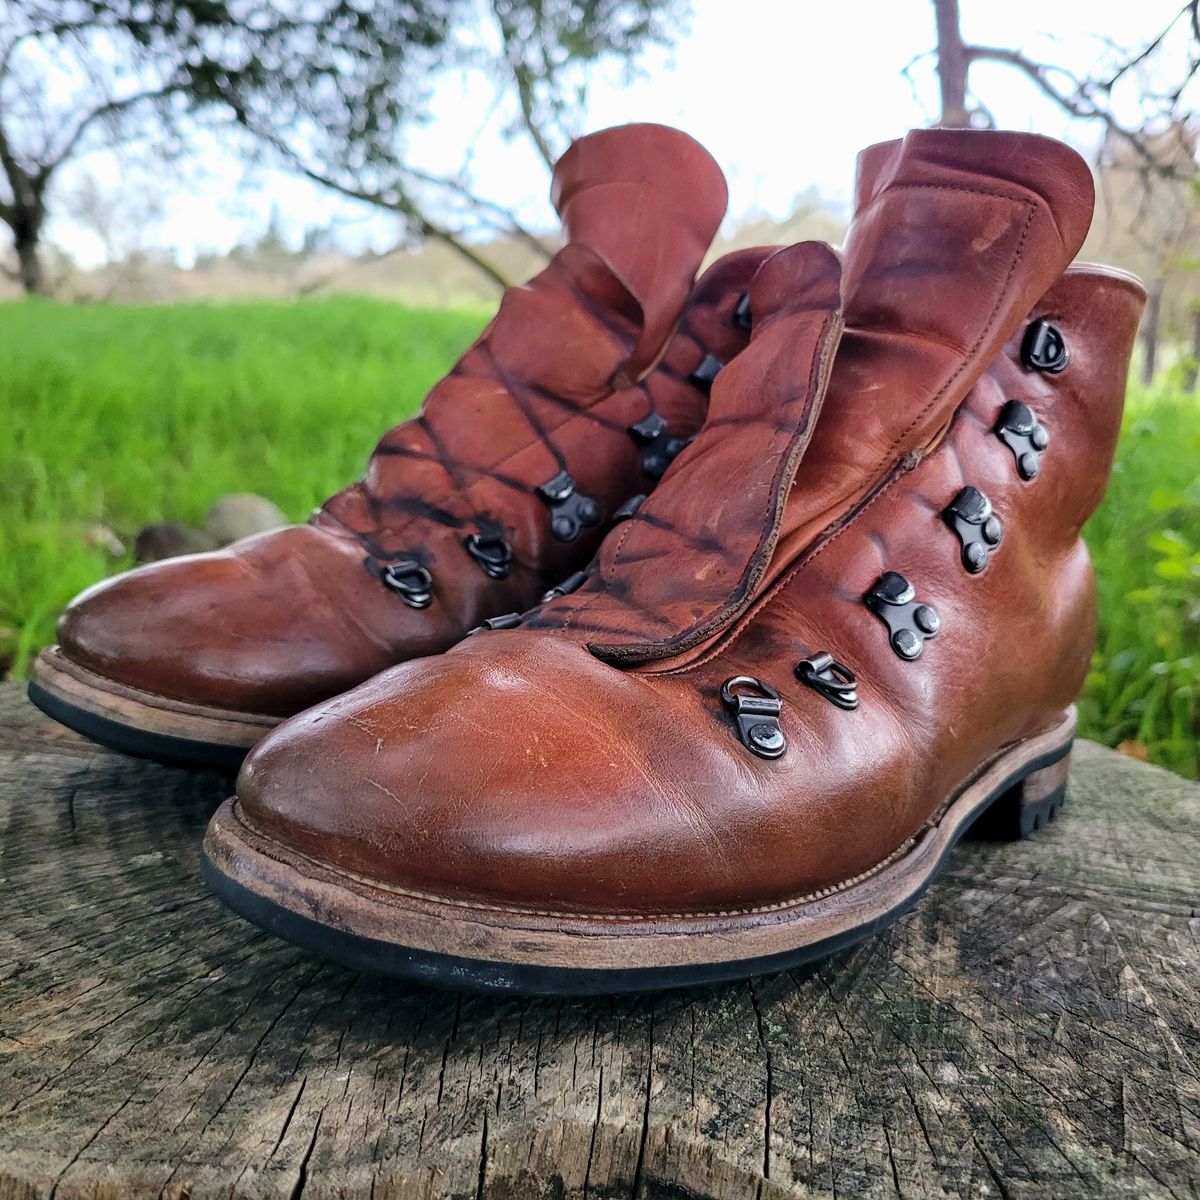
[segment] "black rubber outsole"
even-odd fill
[[[57,722],[108,749],[156,761],[165,765],[198,769],[219,770],[231,775],[236,773],[247,753],[247,749],[145,731],[93,713],[65,701],[31,680],[27,687],[28,698],[35,707]]]
[[[201,851],[202,875],[217,896],[233,911],[259,927],[317,955],[369,973],[392,976],[440,988],[514,994],[575,996],[628,993],[710,985],[798,968],[852,946],[893,923],[917,903],[942,872],[947,859],[974,823],[1028,776],[1063,759],[1070,751],[1072,743],[1029,762],[985,797],[947,845],[930,874],[913,895],[874,920],[829,938],[778,954],[747,959],[681,966],[616,969],[572,968],[498,962],[414,949],[330,927],[266,899],[219,871]],[[1039,828],[1054,817],[1064,800],[1065,784],[1038,801]]]

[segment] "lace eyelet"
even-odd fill
[[[786,749],[786,739],[779,722],[783,702],[774,687],[754,677],[741,675],[727,679],[722,685],[720,695],[723,704],[734,715],[739,739],[745,747],[757,756],[767,759],[781,758]],[[745,694],[747,689],[756,694]]]
[[[933,606],[917,601],[915,589],[907,578],[896,572],[889,571],[885,573],[865,595],[864,600],[870,610],[888,626],[891,646],[898,656],[907,660],[914,660],[921,656],[925,639],[934,637],[940,629],[940,619]]]
[[[1031,408],[1020,401],[1009,401],[1004,406],[999,415],[995,429],[995,433],[1013,453],[1019,474],[1024,481],[1033,481],[1040,472],[1041,457],[1049,444],[1049,435]]]
[[[989,498],[978,489],[969,486],[962,489],[943,512],[942,517],[959,538],[961,545],[961,560],[968,573],[978,574],[986,568],[991,553],[1000,543],[1003,533],[1001,522],[995,515]]]
[[[599,504],[592,498],[577,492],[574,479],[567,471],[562,472],[537,487],[536,492],[550,508],[550,532],[557,540],[566,542],[573,541],[584,527],[594,527],[600,523],[601,514]]]
[[[429,607],[432,602],[432,577],[428,569],[414,559],[402,558],[383,565],[380,572],[380,578],[384,585],[399,596],[404,603],[415,609],[423,609]]]
[[[468,535],[464,540],[464,547],[488,577],[497,580],[507,578],[509,574],[513,557],[511,548],[503,536],[494,532],[476,532]]]
[[[797,678],[838,707],[851,712],[858,708],[859,702],[855,676],[847,667],[833,659],[829,652],[821,652],[801,661],[795,669]]]
[[[662,477],[669,465],[688,443],[688,440],[670,434],[667,421],[658,413],[652,412],[640,421],[629,427],[629,433],[642,448],[642,470],[649,478],[657,480]]]
[[[1022,342],[1021,355],[1023,363],[1031,369],[1056,374],[1061,372],[1068,366],[1070,355],[1064,337],[1059,329],[1046,319],[1042,318],[1031,323]]]

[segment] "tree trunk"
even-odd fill
[[[1159,280],[1150,285],[1147,304],[1141,326],[1141,337],[1143,348],[1142,383],[1146,385],[1152,383],[1157,370],[1157,352],[1159,337],[1163,283]]]
[[[963,841],[938,884],[896,925],[811,967],[744,982],[651,995],[549,999],[463,995],[370,977],[312,957],[224,911],[200,881],[198,847],[208,817],[232,786],[217,773],[177,770],[103,751],[35,712],[19,684],[0,684],[0,1194],[4,1200],[597,1200],[799,1200],[1002,1197],[1030,1200],[1200,1196],[1197,923],[1200,888],[1200,785],[1082,740],[1074,745],[1067,807],[1028,842]]]
[[[967,106],[967,79],[971,58],[961,34],[958,0],[933,0],[937,31],[937,71],[939,79],[941,100],[941,115],[937,125],[952,128],[970,128],[970,116]]]
[[[18,278],[26,295],[42,295],[45,291],[45,279],[39,249],[40,236],[44,218],[44,209],[18,208],[13,216],[12,227],[14,246],[18,261]]]

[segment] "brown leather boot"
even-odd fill
[[[79,596],[59,622],[60,642],[37,659],[30,698],[52,716],[105,744],[167,760],[232,765],[278,721],[404,660],[445,650],[486,617],[526,607],[586,565],[621,505],[650,488],[702,422],[713,375],[748,339],[748,316],[738,305],[766,251],[743,251],[718,262],[696,286],[694,275],[725,210],[726,185],[715,161],[691,137],[662,126],[634,124],[577,141],[555,168],[552,193],[567,243],[541,275],[505,294],[494,321],[426,400],[420,416],[383,436],[362,480],[327,501],[308,524],[250,538],[222,551],[154,564],[102,583]]]
[[[1103,492],[1119,427],[1127,362],[1145,292],[1133,277],[1101,268],[1067,267],[1087,231],[1094,196],[1088,167],[1066,146],[1030,135],[926,130],[870,152],[842,264],[817,246],[796,246],[767,260],[752,283],[752,343],[716,381],[707,424],[639,513],[607,538],[590,581],[504,631],[479,633],[440,658],[406,664],[282,726],[245,763],[236,797],[215,815],[205,842],[206,872],[221,897],[247,916],[306,946],[362,966],[458,985],[555,992],[619,990],[711,981],[796,965],[854,941],[898,916],[934,877],[952,846],[983,812],[1020,834],[1051,818],[1061,801],[1074,723],[1071,702],[1085,679],[1094,631],[1093,575],[1079,530]],[[838,343],[843,282],[846,332]]]

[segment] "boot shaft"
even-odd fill
[[[580,138],[555,168],[552,196],[564,222],[565,244],[546,268],[526,284],[506,291],[493,321],[425,400],[419,417],[396,427],[381,438],[362,481],[326,501],[316,523],[361,541],[367,569],[384,580],[402,568],[423,586],[414,599],[425,605],[434,597],[448,616],[438,642],[447,646],[480,619],[506,607],[525,607],[553,583],[586,562],[601,539],[610,516],[631,494],[649,491],[676,450],[700,427],[707,406],[709,378],[697,372],[708,359],[733,356],[748,337],[732,318],[731,287],[745,288],[760,258],[740,255],[695,293],[693,318],[724,303],[731,311],[724,327],[705,330],[712,343],[701,345],[690,327],[671,337],[695,284],[695,272],[725,210],[725,179],[713,159],[691,137],[661,126],[635,124]],[[484,590],[480,570],[495,581]]]
[[[678,668],[718,639],[800,558],[839,533],[897,472],[911,469],[939,444],[964,399],[1064,269],[1085,235],[1093,198],[1087,166],[1066,146],[1033,136],[928,130],[867,152],[842,266],[846,323],[823,399],[806,406],[797,397],[821,388],[819,376],[781,368],[777,343],[804,319],[771,291],[771,261],[756,280],[751,300],[756,324],[749,349],[716,382],[709,427],[679,462],[638,528],[601,551],[599,582],[579,596],[586,615],[550,612],[533,620],[589,631],[594,654],[625,663],[655,661]],[[772,421],[791,424],[790,454],[803,458],[795,489],[776,459],[755,451],[754,432]],[[1074,275],[1046,297],[1052,307],[1091,290],[1099,313],[1107,312],[1109,288],[1126,291],[1115,275]],[[1110,339],[1102,316],[1095,324],[1104,379],[1122,384],[1129,354],[1123,321]],[[682,545],[678,533],[689,510],[703,513],[704,555]],[[1119,416],[1117,409],[1096,415],[1110,452],[1095,468],[1106,478]],[[727,478],[729,462],[741,468],[732,494],[714,503],[705,485]],[[820,408],[816,423],[797,422],[794,414]],[[806,294],[795,277],[790,282],[798,297]]]

